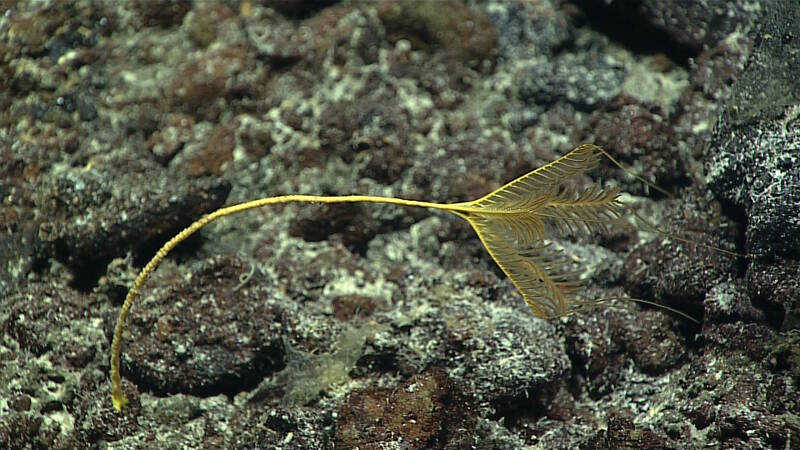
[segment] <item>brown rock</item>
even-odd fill
[[[184,24],[191,39],[199,46],[205,47],[212,43],[217,38],[218,28],[221,22],[222,22],[236,14],[226,5],[201,2],[198,7],[187,14]]]
[[[247,55],[244,49],[236,47],[215,49],[208,52],[198,59],[184,65],[175,78],[168,92],[172,97],[177,106],[183,107],[187,112],[192,112],[199,108],[210,105],[215,99],[229,95],[232,84],[232,78],[245,67],[245,62]]]
[[[409,39],[415,46],[436,51],[443,51],[453,58],[475,68],[484,60],[493,61],[498,53],[498,36],[493,24],[486,15],[470,9],[463,2],[456,0],[445,0],[434,2],[423,0],[405,0],[399,1],[387,0],[378,5],[378,13],[392,40]]]
[[[232,127],[228,125],[220,125],[212,132],[204,146],[197,152],[190,155],[183,161],[186,173],[192,177],[196,177],[206,175],[214,175],[221,176],[229,163],[233,160],[233,153],[236,143],[234,131]]]
[[[137,0],[133,2],[133,7],[142,19],[143,23],[147,26],[155,26],[165,28],[179,24],[192,7],[192,2],[189,0]]]
[[[472,435],[469,431],[475,427],[476,417],[468,395],[441,370],[434,369],[413,377],[394,390],[386,389],[368,389],[351,393],[346,403],[340,407],[335,439],[337,448],[359,448],[367,450],[378,450],[401,438],[405,448],[410,449],[469,449]]]

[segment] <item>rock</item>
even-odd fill
[[[672,127],[666,113],[659,111],[657,107],[640,102],[630,96],[618,95],[593,112],[587,128],[587,137],[580,139],[585,142],[593,142],[610,152],[618,160],[629,167],[634,163],[637,165],[636,174],[662,188],[669,190],[686,183],[689,175],[687,165],[680,153],[678,144],[683,137]],[[604,160],[600,170],[619,180],[625,192],[645,194],[653,190]],[[658,195],[655,191],[650,194]]]
[[[517,83],[521,100],[527,104],[551,106],[559,102],[567,102],[580,110],[590,110],[610,100],[619,93],[625,72],[607,59],[594,57],[590,54],[578,56],[570,54],[557,58],[541,60],[529,65],[517,74]]]
[[[537,0],[352,1],[310,0],[183,1],[4,0],[0,16],[0,448],[279,448],[290,450],[376,445],[434,448],[617,448],[625,445],[676,448],[797,448],[798,379],[797,259],[792,197],[797,115],[794,74],[797,35],[788,3],[612,1],[593,15],[587,1]],[[627,294],[672,305],[704,321],[699,327],[655,308],[609,300],[550,323],[536,319],[465,221],[441,212],[387,205],[335,206],[277,205],[218,221],[172,252],[146,284],[125,328],[122,386],[131,404],[120,413],[112,408],[108,378],[110,335],[123,298],[138,270],[175,231],[224,203],[285,194],[365,194],[444,202],[470,201],[562,155],[585,139],[607,145],[637,172],[666,186],[678,199],[656,196],[606,165],[574,180],[578,187],[595,182],[623,187],[636,211],[673,234],[740,252],[764,248],[755,258],[737,259],[671,240],[637,232],[627,221],[606,236],[571,236],[554,242],[588,269],[582,299],[592,300]],[[715,187],[721,206],[703,183],[701,160],[719,152]],[[777,172],[786,174],[774,195],[761,197]],[[758,42],[751,26],[772,13]]]
[[[186,16],[184,20],[184,26],[192,40],[199,46],[206,47],[216,40],[220,24],[231,17],[235,17],[235,13],[230,8],[223,4],[200,3],[197,7],[190,11]]]
[[[735,322],[737,321],[762,323],[766,322],[766,316],[764,312],[756,307],[751,300],[746,288],[742,283],[725,281],[718,284],[709,291],[704,302],[704,322],[713,323]],[[751,298],[756,298],[755,294]]]
[[[739,3],[722,0],[708,0],[693,2],[675,2],[667,0],[602,1],[598,0],[580,0],[576,3],[582,6],[588,16],[596,16],[590,20],[602,22],[599,18],[604,16],[607,22],[613,23],[612,17],[616,18],[618,27],[626,27],[614,31],[621,35],[630,34],[674,52],[696,54],[736,31],[738,27],[747,29],[757,23],[757,15],[752,12],[759,10],[756,4],[744,2]]]
[[[760,257],[778,255],[796,260],[800,257],[800,177],[798,155],[800,151],[800,128],[797,124],[800,119],[800,80],[796,75],[800,70],[800,60],[795,56],[800,50],[800,6],[794,1],[781,1],[771,8],[756,46],[744,72],[733,88],[733,93],[727,107],[720,115],[710,146],[712,158],[708,181],[718,196],[747,216],[746,243],[747,253]]]
[[[655,450],[665,450],[672,447],[668,445],[666,439],[662,437],[650,430],[644,429],[638,429],[631,418],[625,416],[617,413],[611,415],[608,419],[607,429],[600,432],[599,436],[591,440],[579,448],[584,449],[605,450],[645,448]]]
[[[692,315],[699,317],[706,294],[714,285],[736,274],[736,257],[694,243],[713,246],[731,251],[737,251],[730,243],[736,242],[737,229],[714,205],[690,192],[685,192],[680,203],[669,209],[666,216],[661,222],[660,228],[690,242],[659,237],[634,249],[625,259],[625,285],[631,294],[641,299],[655,299]],[[687,205],[696,205],[692,215],[681,213]]]
[[[279,369],[283,364],[284,350],[282,340],[281,323],[287,310],[281,306],[281,296],[275,288],[262,282],[253,265],[234,257],[217,256],[193,265],[190,282],[179,281],[174,273],[153,278],[136,305],[137,313],[126,326],[131,338],[126,340],[122,363],[122,372],[125,377],[135,381],[139,389],[152,390],[159,393],[186,392],[206,396],[224,393],[231,395],[256,386],[264,374]]]
[[[372,389],[352,392],[345,403],[339,409],[339,419],[336,431],[335,446],[345,448],[361,448],[367,450],[378,450],[401,441],[404,449],[461,449],[470,447],[471,439],[464,431],[475,427],[476,417],[472,401],[462,386],[452,380],[440,369],[433,369],[412,377],[395,389]]]
[[[559,49],[568,44],[574,37],[575,30],[565,14],[550,0],[503,0],[489,2],[486,13],[497,31],[500,50],[503,55],[521,59],[532,58],[539,56],[551,56],[557,53]]]
[[[186,225],[223,205],[231,186],[223,180],[199,179],[176,183],[157,165],[143,161],[128,161],[126,172],[121,172],[112,162],[96,167],[92,170],[69,172],[44,184],[34,201],[41,207],[49,208],[51,214],[39,224],[40,257],[55,257],[79,272],[78,278],[84,275],[91,277],[93,264],[103,264],[130,251],[136,252],[166,234]],[[67,202],[58,202],[56,198],[69,198]]]
[[[175,76],[168,91],[171,98],[175,105],[183,108],[188,112],[195,112],[198,108],[208,107],[217,99],[231,95],[235,76],[242,71],[247,63],[248,56],[245,49],[237,47],[217,48],[205,51],[192,60],[188,61]]]
[[[749,296],[752,303],[762,309],[768,323],[784,331],[800,328],[800,264],[795,260],[777,259],[773,262],[757,261],[751,262],[747,270],[746,277]]]
[[[279,448],[285,450],[301,450],[329,448],[333,439],[335,424],[331,419],[330,414],[307,408],[294,408],[279,407],[270,409],[266,414],[260,409],[247,409],[236,411],[231,420],[231,426],[216,430],[212,436],[204,436],[204,442],[207,445],[217,440],[219,448]],[[229,429],[238,430],[234,433],[229,433]],[[221,419],[228,414],[220,414]]]
[[[486,15],[468,8],[464,3],[458,0],[443,0],[436,2],[430,2],[423,0],[409,0],[395,1],[382,1],[378,8],[378,14],[393,41],[403,38],[411,41],[413,45],[437,51],[443,51],[455,60],[476,68],[484,61],[492,62],[497,55],[498,40],[495,28]]]
[[[307,207],[291,220],[289,231],[290,235],[303,238],[307,241],[314,242],[325,240],[335,234],[346,247],[356,250],[364,250],[368,242],[375,236],[379,224],[373,219],[371,214],[358,204],[335,205],[325,205],[319,208]]]
[[[234,127],[230,124],[223,124],[216,127],[211,133],[204,144],[194,152],[188,153],[182,153],[180,160],[177,164],[192,178],[208,175],[215,175],[220,176],[229,169],[234,157],[233,154],[236,144],[236,139]]]
[[[132,5],[135,12],[136,11],[145,26],[155,26],[165,28],[176,25],[181,23],[184,17],[192,8],[192,2],[188,0],[135,0]]]
[[[378,337],[373,345],[376,351],[394,353],[393,357],[398,370],[413,373],[438,361],[443,361],[450,378],[468,387],[478,404],[492,407],[498,416],[513,415],[518,411],[533,408],[539,411],[553,398],[570,366],[562,343],[555,339],[551,325],[520,312],[528,309],[523,300],[512,297],[514,307],[468,299],[455,299],[447,302],[440,313],[418,312],[410,305],[390,313],[395,325],[401,327],[412,321],[414,332],[409,336]],[[460,357],[457,364],[446,361],[453,350],[468,356]],[[447,295],[451,288],[443,287],[438,290],[438,295]],[[424,352],[414,350],[425,348]]]
[[[332,5],[340,0],[261,0],[260,3],[267,7],[272,8],[289,17],[296,18],[306,17],[314,14],[324,7]]]

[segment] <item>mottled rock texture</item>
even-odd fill
[[[0,0],[0,449],[151,448],[413,449],[626,448],[800,448],[800,284],[799,103],[800,8],[796,1],[388,0],[240,0],[226,1]],[[559,321],[537,320],[466,223],[455,216],[386,205],[284,205],[219,220],[174,250],[144,287],[126,327],[122,363],[123,388],[132,403],[120,414],[111,407],[108,354],[113,324],[135,275],[165,240],[195,219],[225,204],[290,193],[328,195],[373,194],[442,202],[469,201],[587,141],[602,145],[622,163],[672,195],[657,193],[607,162],[574,183],[619,186],[626,204],[672,237],[649,232],[627,217],[604,235],[554,235],[554,245],[588,269],[584,298],[607,300]],[[698,319],[699,324],[619,297],[634,297],[673,307]],[[749,254],[745,259],[696,244]]]

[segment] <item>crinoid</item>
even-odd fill
[[[114,330],[111,354],[112,399],[115,409],[120,410],[128,403],[121,388],[120,357],[124,324],[138,294],[148,277],[173,248],[211,222],[217,219],[264,206],[292,202],[343,203],[361,202],[384,203],[448,211],[468,221],[493,259],[517,288],[535,316],[545,319],[562,317],[582,308],[597,305],[610,299],[581,299],[583,270],[576,270],[566,254],[548,241],[549,236],[566,232],[605,232],[628,211],[649,231],[665,234],[619,201],[619,189],[593,185],[584,189],[575,188],[569,180],[596,167],[603,156],[630,174],[624,167],[603,149],[591,144],[583,144],[554,161],[515,179],[483,197],[469,202],[446,204],[396,198],[363,195],[333,196],[291,195],[264,198],[221,208],[197,220],[164,244],[140,272],[125,299]],[[667,195],[665,191],[634,175],[641,182]],[[692,320],[689,316],[670,308],[655,304]],[[714,248],[727,253],[736,253]]]

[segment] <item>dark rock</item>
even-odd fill
[[[744,253],[760,236],[737,237],[750,218],[749,203],[731,201],[740,187],[758,203],[763,174],[795,169],[789,162],[762,162],[779,150],[738,156],[760,132],[789,155],[795,130],[794,60],[795,32],[774,22],[791,18],[787,4],[622,1],[620,14],[584,15],[568,0],[340,1],[50,1],[0,0],[0,400],[0,448],[281,448],[293,450],[375,445],[350,433],[406,433],[414,447],[511,449],[643,446],[679,448],[797,448],[798,358],[796,327],[796,255],[791,248],[791,196],[773,209],[787,212],[763,240],[763,256],[738,260],[664,238],[636,249],[645,238],[627,221],[606,236],[557,239],[570,257],[588,267],[584,299],[631,295],[672,305],[705,321],[699,328],[658,309],[610,300],[559,321],[536,320],[465,221],[444,213],[386,205],[340,206],[278,205],[216,222],[175,250],[146,284],[125,329],[122,388],[132,402],[120,413],[113,409],[108,392],[109,336],[121,302],[139,268],[168,236],[224,202],[289,194],[373,194],[442,202],[472,201],[513,178],[555,159],[585,139],[602,143],[639,173],[678,194],[678,201],[653,195],[606,164],[574,182],[615,184],[635,195],[624,198],[642,215],[673,234]],[[722,209],[714,205],[696,161],[717,152],[739,126],[728,151],[738,163],[716,192],[728,191]],[[770,12],[774,16],[756,44],[751,25]],[[722,114],[720,137],[710,146],[715,116]],[[758,50],[743,82],[737,84],[752,48]]]
[[[38,228],[35,223],[24,222],[20,225],[16,222],[6,223],[8,232],[0,234],[0,266],[4,268],[0,272],[0,297],[10,295],[27,275],[36,268],[37,261],[41,261],[37,254],[42,250],[38,248]]]
[[[258,2],[265,6],[276,10],[292,18],[300,18],[313,15],[323,8],[335,4],[339,0],[261,0]]]
[[[759,8],[753,3],[733,3],[722,0],[708,0],[697,2],[676,2],[665,0],[602,1],[598,0],[578,0],[577,3],[583,7],[590,20],[598,24],[609,23],[614,24],[617,28],[614,33],[621,36],[630,35],[629,39],[638,39],[646,41],[631,44],[646,47],[657,47],[668,53],[689,54],[696,54],[736,31],[737,27],[749,28],[757,22],[757,14],[752,13]]]
[[[256,9],[244,18],[248,41],[252,44],[258,55],[272,64],[279,65],[299,60],[310,51],[308,39],[303,39],[295,26],[285,18],[273,10],[269,9]]]
[[[660,237],[633,250],[627,257],[625,263],[626,287],[636,298],[655,299],[695,316],[702,310],[702,304],[708,291],[717,283],[736,273],[736,257],[703,245],[734,251],[730,243],[736,242],[737,229],[728,219],[721,215],[719,208],[688,191],[681,200],[681,206],[669,209],[660,229],[684,240]],[[695,205],[694,215],[685,215],[679,212],[689,204]]]
[[[460,0],[444,0],[433,3],[423,0],[403,0],[401,1],[382,1],[378,7],[378,13],[391,39],[395,41],[401,38],[411,41],[412,46],[444,52],[456,60],[473,67],[477,67],[485,61],[492,62],[498,54],[497,32],[492,23],[486,15],[470,9]]]
[[[78,386],[72,387],[74,400],[66,409],[75,419],[76,432],[74,438],[81,443],[78,447],[84,447],[99,440],[110,441],[116,441],[135,432],[139,426],[138,421],[142,414],[140,396],[136,388],[123,378],[123,389],[130,403],[122,414],[118,413],[112,406],[108,391],[108,379],[102,374],[98,373],[98,375],[82,377]]]
[[[323,150],[340,157],[346,162],[351,163],[359,152],[365,153],[375,160],[363,170],[383,178],[396,176],[405,169],[403,160],[408,139],[407,133],[411,124],[409,114],[398,100],[398,86],[379,79],[371,77],[353,100],[330,103],[321,113],[319,118],[320,124],[319,137]],[[393,167],[381,169],[381,159],[390,161]]]
[[[46,354],[53,364],[83,367],[88,361],[93,359],[98,349],[95,342],[87,339],[90,328],[84,322],[91,308],[84,296],[65,286],[56,287],[36,282],[30,283],[19,292],[5,298],[2,310],[0,310],[0,330],[29,355],[42,356]],[[64,337],[72,334],[78,335],[68,339]]]
[[[271,135],[269,127],[263,126],[245,124],[237,130],[239,141],[246,152],[254,158],[260,159],[268,154],[275,143]]]
[[[354,6],[337,5],[323,10],[319,13],[301,22],[298,28],[298,36],[295,40],[301,44],[304,57],[312,66],[319,70],[320,64],[332,57],[333,66],[343,66],[348,62],[358,64],[369,64],[377,62],[379,49],[384,45],[385,37],[378,17],[368,10]]]
[[[790,387],[792,374],[781,371],[772,374],[768,371],[771,352],[780,348],[774,332],[764,325],[734,323],[708,326],[703,332],[706,343],[704,354],[690,364],[690,369],[681,383],[686,385],[686,393],[693,400],[681,406],[682,413],[692,420],[696,427],[711,438],[725,446],[745,448],[796,448],[793,436],[800,431],[800,424],[796,416],[800,402],[800,395]]]
[[[638,319],[627,328],[622,336],[623,344],[631,355],[638,368],[643,372],[653,374],[663,373],[677,365],[686,356],[685,345],[681,338],[667,325],[661,312],[648,311],[640,315]]]
[[[752,14],[748,10],[756,5],[743,3],[733,3],[722,0],[708,0],[701,2],[690,2],[686,3],[661,0],[643,0],[639,7],[628,5],[622,8],[632,12],[638,10],[651,24],[655,28],[663,30],[680,45],[685,45],[693,49],[699,50],[724,38],[736,30],[737,26],[747,25],[751,26],[756,22]]]
[[[290,235],[302,238],[311,242],[323,241],[336,233],[346,247],[356,250],[364,250],[367,244],[377,233],[377,224],[368,211],[358,204],[329,204],[316,208],[306,208],[296,217],[292,219],[289,230]]]
[[[623,354],[624,344],[619,338],[622,334],[625,318],[620,316],[619,312],[609,309],[605,309],[587,314],[580,313],[569,318],[568,331],[566,342],[566,350],[572,362],[574,370],[586,377],[588,394],[593,398],[600,398],[614,391],[622,380],[623,362],[625,358]]]
[[[377,310],[386,310],[386,304],[381,299],[358,295],[338,296],[331,301],[334,311],[333,315],[337,319],[343,321],[352,321],[356,319],[361,319],[368,318],[373,315]]]
[[[324,246],[313,252],[306,252],[294,247],[285,248],[281,254],[271,256],[274,258],[272,265],[278,277],[285,286],[285,290],[291,297],[302,300],[316,299],[323,293],[323,288],[328,284],[343,277],[350,278],[360,275],[365,282],[369,282],[374,278],[365,268],[359,254],[351,252],[341,244],[335,244],[330,246]],[[313,346],[313,342],[308,344]]]
[[[586,379],[586,386],[592,398],[601,398],[617,390],[624,381],[626,368],[631,366],[630,361],[635,364],[639,371],[652,375],[666,373],[685,359],[687,353],[685,341],[671,325],[672,321],[667,313],[657,310],[648,310],[634,315],[633,306],[615,308],[610,306],[601,306],[602,309],[583,312],[570,318],[568,324],[567,352],[572,360],[574,369]]]
[[[507,144],[501,133],[484,133],[476,124],[449,136],[445,136],[437,142],[426,143],[426,150],[430,155],[426,167],[415,167],[409,170],[413,173],[415,186],[420,190],[419,197],[441,202],[471,201],[483,196],[496,189],[506,182],[534,169],[536,165],[531,161],[516,154],[509,154],[504,151]],[[461,168],[454,170],[448,167],[447,161],[460,160]]]
[[[201,148],[194,152],[188,153],[182,153],[180,160],[176,162],[176,166],[181,166],[191,178],[200,177],[206,175],[215,175],[220,176],[229,169],[230,164],[233,160],[233,154],[236,143],[235,131],[232,125],[228,124],[223,124],[216,127],[211,133]]]
[[[246,60],[248,56],[246,50],[238,47],[230,47],[226,48],[217,48],[206,51],[200,57],[190,61],[183,65],[174,78],[168,92],[175,105],[183,109],[188,113],[197,113],[199,108],[208,108],[217,98],[224,98],[232,94],[236,75],[242,71],[247,63]]]
[[[191,39],[200,47],[206,47],[216,40],[219,26],[229,18],[235,17],[235,13],[228,6],[221,4],[200,3],[197,7],[190,11],[186,16],[184,20],[184,25]]]
[[[259,378],[264,374],[279,369],[283,364],[282,323],[286,309],[281,306],[281,296],[275,288],[265,284],[258,279],[249,280],[251,268],[246,262],[234,257],[214,257],[194,265],[190,282],[176,280],[176,274],[157,277],[150,282],[151,290],[144,292],[137,306],[138,314],[129,321],[127,328],[131,338],[124,344],[123,375],[135,381],[139,389],[151,389],[158,393],[187,392],[201,395],[234,394],[256,386]]]
[[[0,397],[14,400],[14,410],[0,415],[0,445],[4,448],[51,448],[55,449],[82,448],[102,437],[106,439],[118,439],[121,435],[134,432],[134,416],[119,416],[113,412],[107,390],[107,379],[101,370],[92,370],[107,361],[107,343],[102,325],[102,304],[91,296],[75,291],[63,282],[43,282],[31,280],[13,295],[4,296],[0,304],[0,333],[4,336],[0,359],[0,376],[8,380],[0,385]],[[90,386],[82,384],[88,373],[97,374],[99,382]],[[135,414],[138,409],[134,403],[128,413]],[[68,421],[52,420],[53,417],[66,417]]]
[[[11,8],[7,10],[10,21],[7,32],[14,48],[19,48],[18,53],[30,55],[40,56],[45,53],[46,47],[51,38],[56,37],[56,31],[67,21],[69,14],[64,8],[57,5],[53,8],[43,8],[35,10],[14,12]],[[63,28],[58,35],[64,32]]]
[[[732,87],[744,70],[753,45],[752,38],[744,34],[731,39],[721,41],[698,56],[694,62],[695,66],[691,72],[690,82],[693,88],[702,93],[705,97],[713,99],[722,103],[729,97]]]
[[[779,258],[770,264],[763,261],[752,261],[748,267],[746,275],[749,295],[752,302],[763,310],[769,323],[775,327],[784,331],[800,328],[800,264],[795,260],[784,260]]]
[[[347,162],[353,158],[346,155],[347,150],[354,152],[363,147],[369,148],[370,136],[359,136],[367,133],[367,130],[379,133],[394,133],[404,130],[408,126],[406,117],[399,105],[393,98],[397,94],[395,86],[381,84],[377,84],[361,91],[364,97],[359,96],[351,102],[338,103],[322,112],[321,117],[325,126],[320,135],[325,147],[343,154]],[[375,138],[385,138],[385,136],[375,136]]]
[[[533,1],[519,0],[492,2],[491,8],[487,8],[487,14],[497,30],[499,46],[503,55],[512,56],[518,58],[553,55],[568,44],[574,37],[574,29],[568,21],[567,17],[551,0],[539,0]]]
[[[705,322],[716,323],[732,322],[759,323],[766,323],[766,316],[763,310],[756,307],[750,299],[758,297],[749,295],[745,286],[738,282],[722,282],[711,289],[708,293],[704,302],[704,309],[703,318]]]
[[[637,175],[664,189],[669,189],[673,186],[685,184],[689,175],[687,165],[681,155],[678,143],[682,137],[677,135],[670,123],[668,117],[655,106],[644,104],[631,97],[619,95],[593,113],[586,129],[588,136],[580,138],[581,142],[593,142],[607,150],[618,160],[630,168],[635,162]],[[644,193],[651,189],[614,166],[610,161],[603,161],[602,166],[609,175],[613,173],[615,179],[620,179],[625,191],[631,193]],[[611,168],[611,172],[607,171],[606,167]]]
[[[406,169],[411,165],[408,159],[407,151],[404,147],[400,147],[387,143],[380,142],[376,143],[366,144],[368,147],[369,160],[364,168],[359,171],[360,175],[371,178],[384,184],[391,184],[398,180]]]
[[[46,431],[42,429],[44,420],[42,417],[34,417],[30,415],[17,412],[11,412],[0,419],[0,445],[7,449],[32,447],[34,445],[38,448],[50,448],[54,445],[55,438],[59,430],[51,428]]]
[[[762,363],[768,355],[775,332],[763,324],[737,322],[708,325],[703,331],[703,335],[706,340],[707,353],[724,354],[731,353],[737,356],[744,356],[756,363]]]
[[[322,412],[307,408],[296,408],[276,407],[269,410],[266,414],[260,409],[244,409],[236,412],[231,421],[230,429],[238,430],[234,433],[227,433],[223,430],[219,430],[220,448],[278,448],[289,450],[323,449],[332,447],[335,425],[332,416],[327,412]],[[209,440],[205,437],[204,444],[209,444]],[[286,438],[291,435],[291,439]]]
[[[164,164],[170,161],[192,138],[192,130],[195,123],[194,119],[190,116],[185,114],[171,114],[163,119],[162,126],[156,131],[152,133],[145,143],[146,146],[160,163]]]
[[[527,307],[521,299],[512,296],[514,307],[465,299],[450,300],[437,313],[429,312],[421,316],[413,310],[391,311],[395,326],[404,327],[411,319],[414,332],[407,336],[403,335],[378,338],[372,345],[377,352],[392,352],[399,371],[413,374],[432,364],[445,365],[450,377],[468,387],[479,403],[493,407],[498,417],[517,414],[523,411],[527,415],[543,415],[545,405],[553,398],[570,365],[561,342],[554,339],[553,330],[549,324],[536,320],[527,314]],[[458,364],[454,364],[448,356],[454,352],[468,356],[459,357]],[[423,348],[425,352],[414,351]]]
[[[590,110],[611,99],[620,92],[625,73],[619,68],[593,50],[586,53],[568,54],[558,58],[546,59],[528,66],[516,75],[520,99],[527,104],[550,107],[559,102],[567,102],[580,110]]]
[[[770,351],[769,360],[770,364],[775,371],[780,372],[784,371],[795,380],[800,380],[800,334],[795,330],[775,337],[770,344]],[[800,404],[795,404],[795,409],[800,408]]]
[[[800,173],[797,169],[797,144],[800,140],[800,129],[796,104],[800,102],[800,82],[796,75],[800,70],[800,60],[794,56],[800,47],[800,6],[794,1],[777,2],[769,11],[758,41],[745,71],[735,85],[726,110],[721,113],[713,138],[710,143],[712,162],[709,174],[709,183],[718,195],[747,216],[746,242],[747,252],[760,258],[775,254],[797,260],[800,255]]]
[[[145,26],[155,26],[165,28],[177,25],[181,23],[185,15],[190,11],[193,3],[189,0],[135,0],[132,5],[134,9],[138,14]]]
[[[641,449],[664,450],[672,447],[665,438],[657,434],[650,430],[637,428],[634,424],[631,418],[618,413],[616,414],[611,414],[608,420],[607,429],[600,432],[600,436],[579,447],[583,449],[605,450],[626,449]]]
[[[409,379],[395,389],[374,389],[352,392],[345,403],[339,408],[335,444],[344,448],[358,448],[377,450],[400,440],[407,449],[456,449],[469,448],[472,440],[468,433],[463,432],[475,427],[476,417],[472,400],[463,387],[453,381],[440,369],[432,369]]]
[[[36,196],[36,205],[49,211],[49,217],[39,225],[39,241],[43,244],[41,257],[54,256],[81,273],[88,274],[93,263],[102,263],[145,245],[152,245],[153,240],[188,224],[202,215],[216,209],[224,203],[231,185],[225,181],[206,179],[190,180],[184,183],[175,183],[168,176],[158,177],[164,171],[152,163],[128,162],[127,172],[121,172],[110,163],[87,171],[71,171],[43,186]]]

